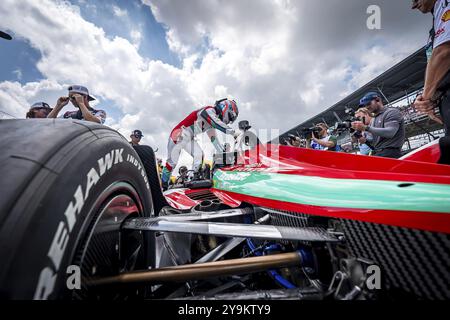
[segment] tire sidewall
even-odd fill
[[[67,295],[66,281],[68,276],[67,268],[71,263],[75,251],[85,235],[87,229],[95,218],[99,196],[103,194],[105,190],[120,182],[131,185],[139,196],[135,201],[141,203],[143,215],[153,215],[153,210],[149,184],[143,165],[135,151],[123,138],[117,134],[101,139],[94,139],[83,144],[83,152],[77,152],[71,155],[59,155],[62,160],[57,169],[47,175],[41,182],[43,186],[51,184],[46,188],[38,188],[33,198],[35,202],[33,212],[26,213],[30,218],[25,229],[25,240],[18,244],[14,251],[16,254],[7,277],[11,281],[8,290],[11,299],[56,299]],[[111,166],[104,166],[105,170],[101,170],[99,160],[105,160],[108,155],[113,159]],[[71,206],[80,208],[80,210],[67,210]]]

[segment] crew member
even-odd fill
[[[130,136],[131,141],[128,142],[133,146],[138,146],[142,138],[143,137],[144,137],[141,130],[134,130]]]
[[[430,115],[436,121],[441,122],[441,119],[435,117],[435,112],[437,108],[440,110],[442,121],[445,127],[446,136],[440,139],[441,157],[438,163],[445,164],[450,164],[450,62],[450,0],[413,0],[412,9],[419,9],[423,14],[433,13],[433,26],[431,30],[426,52],[428,60],[423,93],[416,98],[414,105],[417,111]]]
[[[229,125],[235,121],[239,113],[237,105],[234,100],[224,99],[216,102],[214,107],[210,106],[204,107],[195,111],[190,114],[173,129],[170,135],[168,143],[168,158],[162,173],[162,180],[163,188],[167,188],[172,170],[176,167],[181,151],[184,150],[193,157],[194,161],[193,168],[195,174],[197,174],[201,168],[203,157],[203,152],[200,146],[194,139],[196,135],[205,132],[207,133],[216,149],[223,152],[223,149],[216,138],[216,130],[232,135],[236,138],[236,133]]]

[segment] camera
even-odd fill
[[[239,122],[238,127],[241,131],[247,131],[252,127],[249,125],[249,121],[245,120],[243,120]]]
[[[68,96],[69,101],[73,103],[72,104],[76,107],[78,107],[78,104],[75,97],[73,96],[69,97]]]
[[[313,134],[317,137],[320,133],[322,130],[322,128],[318,127],[311,127],[309,128],[304,128],[301,130],[302,134],[302,136],[306,139],[311,139]]]
[[[365,117],[359,117],[351,116],[350,118],[341,122],[337,122],[334,127],[334,131],[338,133],[341,133],[347,131],[354,137],[358,139],[362,137],[362,132],[356,130],[352,128],[352,123],[358,121],[365,123]]]
[[[342,131],[346,130],[350,130],[351,133],[355,132],[354,131],[352,128],[352,123],[358,121],[365,123],[365,117],[356,117],[353,115],[352,114],[349,118],[341,122],[336,122],[334,128],[334,130]]]
[[[302,140],[300,137],[293,134],[287,134],[287,135],[286,139],[285,137],[282,144],[289,146],[293,146],[300,147],[302,146]]]
[[[292,144],[297,140],[297,137],[296,136],[292,134],[288,134],[288,139],[291,145]]]
[[[354,131],[352,135],[354,137],[357,139],[359,139],[363,137],[363,135],[361,131]]]
[[[335,129],[338,130],[351,130],[352,125],[351,125],[353,121],[352,119],[341,122],[337,122],[335,125]]]

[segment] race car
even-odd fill
[[[243,139],[248,148],[216,155],[212,170],[200,180],[184,180],[163,193],[153,150],[145,146],[132,147],[119,133],[108,127],[76,120],[5,120],[1,121],[0,188],[0,297],[7,299],[334,299],[342,300],[385,299],[450,299],[450,167],[436,164],[440,149],[435,142],[399,160],[313,150],[261,143],[252,137]]]

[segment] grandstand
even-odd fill
[[[425,52],[425,48],[421,48],[385,72],[329,108],[286,132],[277,139],[271,142],[283,141],[288,134],[298,135],[303,129],[313,127],[316,123],[324,122],[330,126],[347,118],[349,109],[355,111],[358,107],[360,98],[368,91],[378,91],[383,96],[385,105],[400,108],[405,117],[406,139],[403,151],[408,152],[421,146],[439,137],[443,136],[444,132],[442,126],[429,119],[427,116],[416,113],[411,104],[414,100],[417,94],[423,89],[427,60]],[[338,141],[339,144],[347,144],[350,140],[349,134],[339,136]]]

